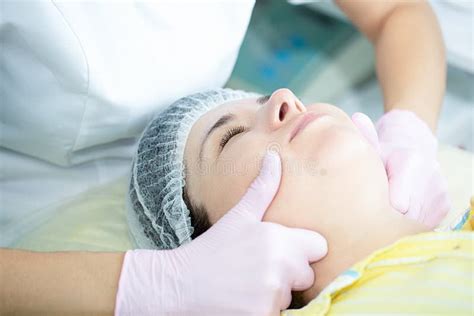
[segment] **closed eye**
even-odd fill
[[[238,126],[228,129],[222,138],[219,145],[220,145],[220,151],[222,151],[226,145],[231,139],[233,137],[237,135],[246,131],[246,128],[243,126]]]

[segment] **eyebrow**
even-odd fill
[[[268,101],[270,99],[271,95],[267,95],[265,96],[260,97],[257,99],[257,103],[261,104],[262,105]]]
[[[217,129],[222,126],[225,125],[235,118],[236,117],[232,114],[226,114],[219,118],[212,126],[208,131],[205,136],[201,144],[199,155],[199,160],[202,160],[202,156],[205,143],[208,139],[210,135],[211,134]]]

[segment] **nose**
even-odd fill
[[[277,89],[271,96],[267,102],[262,108],[261,111],[264,112],[262,116],[264,117],[265,125],[271,130],[275,130],[279,128],[296,116],[301,113],[306,111],[304,106],[292,92],[291,90],[287,89]]]

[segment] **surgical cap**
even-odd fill
[[[205,113],[223,103],[246,98],[259,97],[255,94],[228,89],[216,89],[190,95],[180,99],[175,102],[165,110],[152,119],[141,136],[133,162],[127,199],[127,217],[132,239],[138,248],[157,249],[173,249],[191,240],[193,229],[190,216],[190,212],[185,203],[182,196],[185,183],[184,163],[183,158],[186,141],[193,124]]]

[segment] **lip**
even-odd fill
[[[292,132],[291,132],[289,141],[291,142],[293,138],[297,136],[305,127],[314,121],[324,116],[327,116],[327,114],[323,113],[307,112],[307,113],[303,115],[303,116],[296,125]]]

